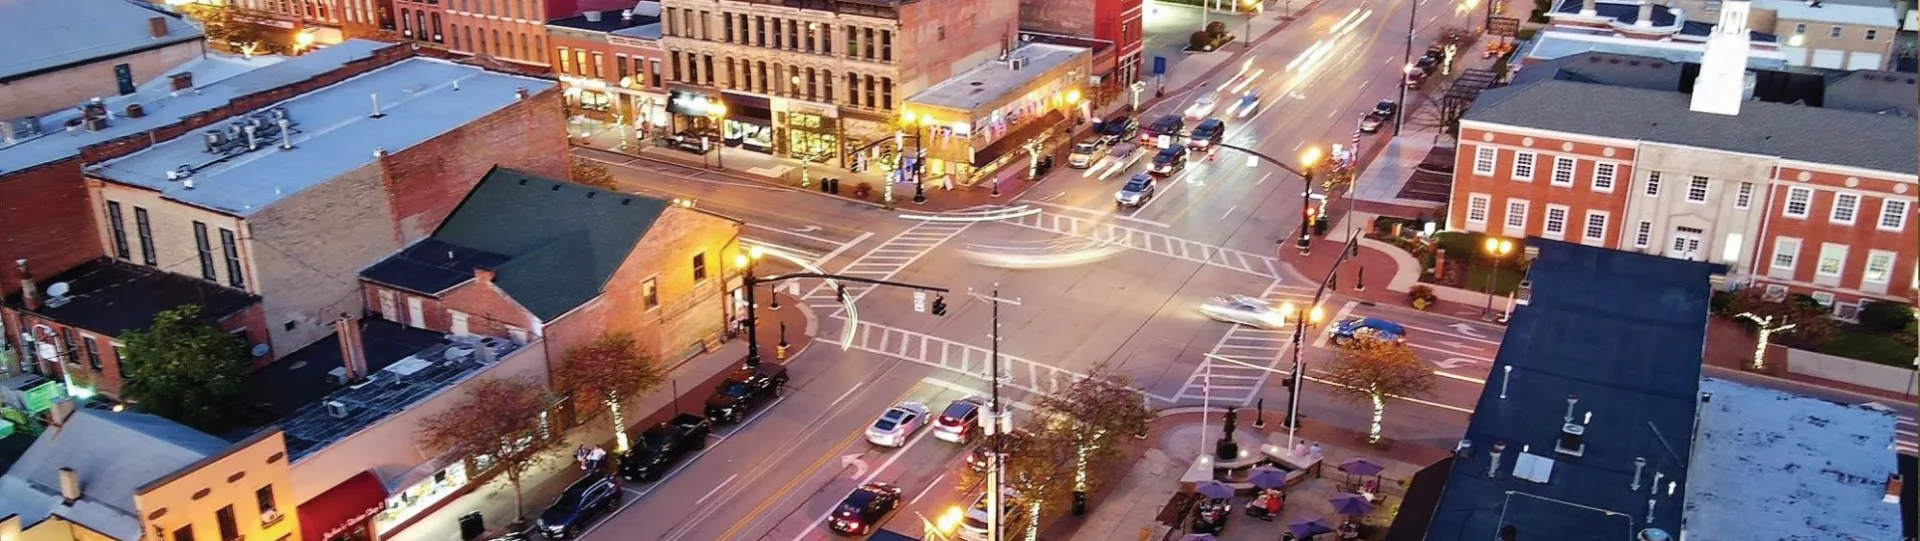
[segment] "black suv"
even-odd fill
[[[1200,123],[1190,132],[1189,146],[1198,150],[1206,150],[1212,146],[1220,144],[1223,140],[1224,133],[1226,126],[1222,120],[1215,118],[1207,118]]]
[[[836,533],[850,535],[863,535],[874,530],[900,507],[902,491],[899,487],[886,483],[872,482],[857,488],[844,499],[833,511],[829,525],[830,529]]]
[[[788,380],[785,367],[777,364],[760,364],[757,369],[743,368],[734,371],[728,378],[717,385],[715,394],[706,401],[706,417],[716,423],[736,424],[742,422],[750,411],[772,401],[781,391]]]
[[[643,432],[634,446],[620,457],[619,472],[623,480],[644,482],[656,480],[687,453],[705,448],[711,431],[711,424],[707,419],[692,414],[682,413],[669,421],[661,423]]]
[[[1188,151],[1186,146],[1173,146],[1161,150],[1152,160],[1151,173],[1167,176],[1177,174],[1185,169],[1188,159]]]
[[[1124,114],[1120,114],[1101,122],[1096,132],[1108,145],[1131,141],[1138,133],[1138,122],[1132,117]]]
[[[621,498],[621,492],[611,476],[592,474],[568,487],[539,517],[536,524],[540,533],[548,539],[562,539],[576,537],[591,519],[611,511]]]

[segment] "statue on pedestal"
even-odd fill
[[[1216,444],[1216,458],[1224,461],[1237,460],[1240,454],[1238,446],[1234,439],[1234,434],[1237,428],[1237,407],[1229,407],[1226,410],[1224,418],[1224,428],[1221,439]]]

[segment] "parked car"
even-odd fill
[[[898,448],[905,445],[914,433],[925,426],[929,412],[927,407],[917,403],[905,402],[888,409],[867,429],[866,436],[871,443],[881,446]]]
[[[990,538],[989,519],[989,500],[987,492],[983,492],[968,506],[957,532],[960,539],[964,541],[986,541]],[[999,500],[1000,512],[1000,523],[1002,534],[1020,531],[1028,514],[1015,511],[1021,508],[1019,494],[1011,489],[1003,489],[1002,496]]]
[[[1093,166],[1104,148],[1105,143],[1103,139],[1095,138],[1075,144],[1069,154],[1069,166],[1078,169],[1087,169]]]
[[[1115,194],[1116,206],[1121,208],[1132,207],[1136,208],[1145,204],[1155,196],[1157,191],[1156,182],[1151,174],[1142,173],[1134,176],[1119,190]]]
[[[833,532],[848,535],[864,535],[874,530],[901,507],[902,489],[889,483],[871,482],[854,489],[833,511],[829,526]]]
[[[1161,150],[1153,159],[1151,172],[1165,176],[1174,175],[1184,170],[1188,160],[1188,149],[1184,146],[1172,146]]]
[[[1349,318],[1336,325],[1331,336],[1331,341],[1336,344],[1348,344],[1360,338],[1370,338],[1398,342],[1404,342],[1406,338],[1406,331],[1403,325],[1384,319],[1373,317]]]
[[[639,434],[634,446],[620,457],[619,471],[622,480],[645,482],[656,480],[688,453],[704,449],[711,431],[711,423],[706,418],[688,413],[683,413],[668,421],[660,423]]]
[[[1191,132],[1189,138],[1189,146],[1195,150],[1206,151],[1220,144],[1223,140],[1226,127],[1224,121],[1216,118],[1209,118],[1199,123]]]
[[[537,530],[547,539],[563,539],[576,537],[592,519],[611,511],[621,498],[621,492],[611,476],[590,473],[587,477],[573,483],[550,505],[542,512],[536,522]]]
[[[980,421],[987,404],[975,398],[963,398],[950,403],[934,423],[934,436],[939,439],[954,443],[964,443],[972,439],[980,430]]]
[[[1387,118],[1379,113],[1371,111],[1362,116],[1358,124],[1358,129],[1364,133],[1377,133]]]
[[[1133,117],[1125,114],[1119,114],[1100,123],[1097,132],[1103,142],[1109,145],[1131,140],[1138,134],[1139,124]]]
[[[751,411],[773,401],[780,394],[788,380],[785,366],[776,364],[760,364],[758,369],[743,368],[736,370],[717,386],[715,394],[706,401],[706,417],[717,423],[736,424],[742,422]]]
[[[1215,297],[1202,304],[1200,309],[1203,314],[1214,320],[1251,326],[1264,329],[1278,329],[1284,326],[1288,314],[1283,313],[1264,300],[1244,295],[1231,295],[1222,297]]]
[[[1398,114],[1399,110],[1399,106],[1397,102],[1383,99],[1376,103],[1373,113],[1377,114],[1389,119]]]

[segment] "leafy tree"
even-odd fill
[[[523,476],[550,453],[560,448],[564,440],[549,432],[543,415],[551,402],[547,393],[540,384],[525,378],[498,377],[475,381],[462,399],[447,409],[425,419],[417,430],[416,442],[425,449],[450,451],[451,456],[482,458],[480,469],[500,468],[514,486],[516,519],[524,520]]]
[[[1915,322],[1915,309],[1906,303],[1891,301],[1875,301],[1863,304],[1859,312],[1859,319],[1862,326],[1873,332],[1881,334],[1895,334]]]
[[[566,366],[556,374],[560,388],[580,400],[577,404],[583,420],[593,420],[604,414],[611,418],[616,432],[616,452],[624,452],[629,446],[622,404],[639,395],[657,388],[665,379],[665,374],[654,360],[641,353],[634,338],[625,333],[607,333],[590,343],[570,347],[565,353]]]
[[[223,50],[252,54],[271,51],[271,40],[264,39],[264,35],[260,27],[240,18],[235,8],[226,3],[213,4],[196,2],[180,6],[181,11],[191,19],[200,22],[208,42]]]
[[[242,340],[219,329],[208,322],[197,305],[183,305],[158,314],[149,329],[124,333],[121,338],[125,345],[121,358],[125,372],[122,394],[140,409],[209,432],[217,432],[229,427],[243,407],[242,389],[247,357]]]
[[[1434,375],[1419,360],[1410,346],[1401,342],[1362,337],[1355,340],[1350,346],[1339,351],[1334,364],[1327,377],[1331,382],[1338,398],[1353,404],[1367,403],[1372,407],[1372,416],[1368,438],[1368,443],[1378,443],[1381,439],[1386,397],[1415,397],[1431,395],[1434,384]]]
[[[577,183],[612,190],[617,188],[617,182],[605,164],[582,158],[574,158],[570,170],[570,178]]]
[[[1735,319],[1751,322],[1757,335],[1757,342],[1751,369],[1764,370],[1765,353],[1775,334],[1791,333],[1796,342],[1809,345],[1822,344],[1833,336],[1837,329],[1826,308],[1809,298],[1794,296],[1777,300],[1767,299],[1762,288],[1748,288],[1735,300],[1732,310],[1735,314]]]
[[[1025,525],[1027,540],[1037,539],[1040,517],[1062,512],[1071,501],[1073,492],[1092,493],[1107,480],[1096,475],[1126,457],[1119,449],[1120,440],[1145,433],[1153,415],[1142,396],[1124,375],[1108,374],[1097,368],[1093,374],[1083,377],[1062,376],[1054,380],[1053,391],[1035,398],[1036,422],[1028,430],[1030,435],[1017,451],[1008,456],[1004,469],[1004,484],[1020,494],[1024,508],[1017,511]]]
[[[1070,424],[1054,418],[1033,430],[1018,452],[1008,456],[1003,468],[1003,484],[1018,494],[1020,507],[1009,512],[1007,523],[1024,523],[1024,539],[1034,541],[1038,538],[1040,517],[1058,514],[1070,504],[1070,496],[1075,485],[1070,472],[1081,444],[1071,430]]]

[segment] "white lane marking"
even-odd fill
[[[1429,333],[1451,336],[1456,338],[1478,342],[1496,346],[1501,345],[1498,341],[1468,336],[1458,333],[1437,329],[1423,327],[1412,325],[1402,324],[1403,327]]]
[[[1057,213],[1046,213],[998,223],[1074,237],[1090,239],[1144,252],[1237,271],[1271,279],[1279,278],[1277,258],[1273,257],[1111,223],[1089,220]]]
[[[834,250],[822,256],[815,261],[815,266],[820,265],[835,258],[874,235],[871,231],[863,233],[854,239],[843,244]]]
[[[1237,205],[1231,207],[1222,215],[1222,219],[1224,219],[1231,215],[1232,211],[1237,210]]]
[[[1126,214],[1125,217],[1135,219],[1142,213],[1155,203],[1163,199],[1164,193],[1155,193],[1147,202],[1137,207],[1131,212]],[[1173,178],[1169,178],[1165,183],[1167,187],[1166,192],[1170,193],[1185,183],[1178,180],[1184,178],[1192,178],[1194,170],[1189,169],[1184,171],[1179,175]]]
[[[932,430],[921,430],[905,445],[891,452],[887,459],[865,476],[858,480],[856,486],[863,486],[872,481],[901,458],[907,454],[908,450],[925,440]],[[832,508],[801,530],[800,534],[794,537],[794,541],[801,541],[807,538],[832,515]]]
[[[865,382],[856,382],[850,389],[830,403],[828,407],[831,408],[847,398],[862,386]]]
[[[740,475],[736,473],[717,485],[702,497],[696,501],[696,505],[702,504],[723,488],[736,479]]]
[[[778,228],[754,223],[745,223],[747,227],[755,228],[819,242],[831,245],[838,245],[843,242],[782,228]]]
[[[1108,214],[1101,210],[1096,210],[1060,204],[1037,201],[1027,201],[1025,202],[1062,210],[1074,211],[1099,217],[1111,217],[1169,229],[1171,225],[1165,223],[1118,214]]]
[[[1417,348],[1441,353],[1455,357],[1468,359],[1484,363],[1492,363],[1491,359],[1472,355],[1462,354],[1455,351],[1442,348],[1438,348],[1408,341],[1408,345]]]
[[[947,472],[942,472],[941,474],[928,483],[926,487],[924,488],[909,501],[909,505],[915,504],[936,486],[947,476]]]

